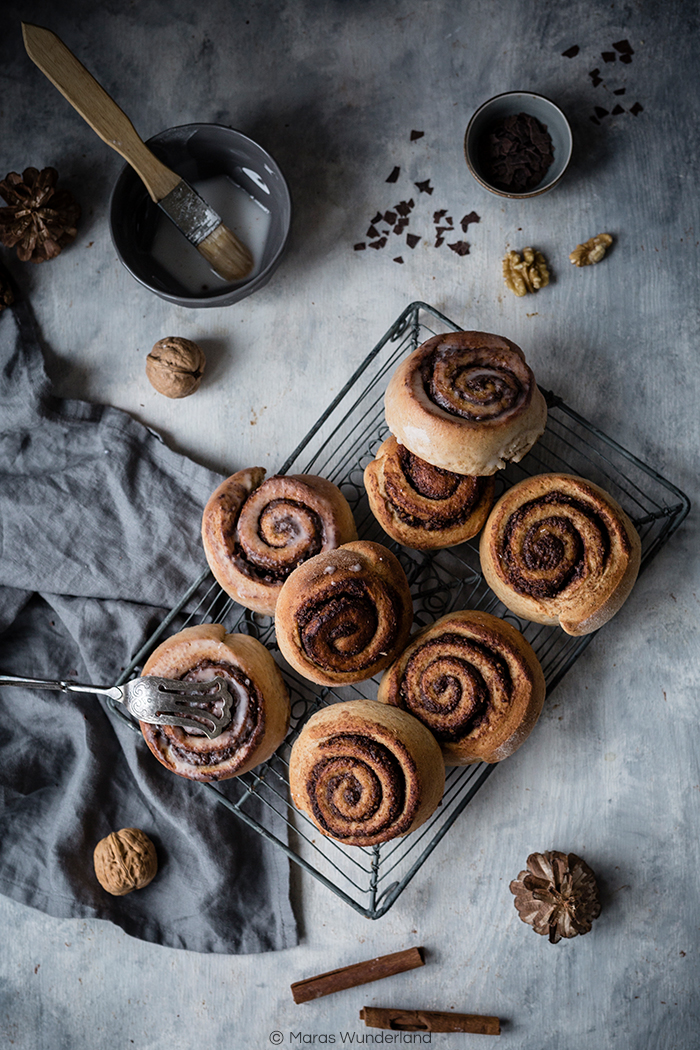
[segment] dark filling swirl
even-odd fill
[[[384,489],[398,517],[411,527],[421,526],[435,530],[461,524],[467,520],[482,498],[486,485],[486,479],[458,474],[432,465],[412,453],[400,444],[395,456],[387,457],[384,467]]]
[[[511,413],[525,403],[530,392],[530,384],[520,360],[513,352],[506,349],[495,351],[484,348],[462,348],[439,345],[424,361],[422,375],[425,392],[432,402],[452,415],[476,422],[498,419]]]
[[[320,827],[338,839],[381,834],[389,830],[397,834],[411,823],[412,815],[404,812],[407,794],[404,772],[399,761],[386,745],[362,734],[338,734],[319,745],[323,755],[313,766],[308,784],[308,791],[314,816]]]
[[[341,673],[361,671],[370,667],[395,645],[400,628],[399,599],[391,587],[377,580],[359,577],[332,582],[333,574],[329,573],[329,582],[319,587],[316,594],[309,598],[296,613],[301,647],[308,658],[320,669]]]
[[[459,741],[475,731],[488,717],[489,708],[495,704],[500,708],[509,703],[512,693],[512,682],[507,663],[500,655],[482,644],[452,632],[447,632],[419,645],[406,664],[399,689],[401,705],[427,726],[440,742]]]
[[[508,580],[520,593],[543,599],[553,598],[574,582],[588,574],[597,574],[604,571],[610,552],[610,538],[606,524],[593,507],[564,493],[556,491],[522,505],[509,518],[504,529],[500,552],[501,565]]]
[[[267,501],[258,489],[245,503],[234,528],[233,557],[238,569],[248,575],[272,583],[284,580],[299,564],[318,553],[322,548],[324,536],[323,522],[318,513],[300,501],[288,498],[277,498]]]

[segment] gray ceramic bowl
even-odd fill
[[[515,199],[523,199],[541,195],[552,189],[562,178],[570,162],[573,146],[573,136],[568,120],[560,108],[544,96],[528,92],[508,92],[493,97],[484,103],[475,111],[466,129],[464,148],[467,165],[474,178],[486,189],[499,196]],[[493,123],[505,117],[523,112],[529,114],[545,126],[552,140],[554,152],[554,159],[543,179],[536,187],[525,192],[515,192],[499,188],[489,181],[481,156],[481,146],[484,137]]]
[[[229,127],[216,124],[191,124],[165,130],[148,140],[149,147],[163,162],[192,185],[227,175],[241,190],[246,207],[250,206],[265,224],[266,234],[257,254],[255,269],[250,277],[234,284],[224,282],[213,274],[202,276],[201,265],[204,261],[199,254],[174,227],[167,229],[169,221],[149,196],[142,182],[130,166],[126,165],[117,179],[110,199],[110,226],[113,243],[121,262],[139,283],[162,298],[183,307],[201,308],[226,306],[238,302],[265,285],[279,265],[288,237],[291,219],[291,202],[288,188],[280,169],[270,155],[248,137]],[[210,203],[227,221],[222,209],[213,198]]]

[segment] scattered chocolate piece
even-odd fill
[[[620,53],[632,55],[634,52],[628,40],[626,39],[619,41],[612,44],[613,48]]]
[[[439,235],[436,239],[434,246],[436,248],[440,247],[444,242],[444,237],[440,236]]]
[[[447,246],[458,255],[463,256],[469,254],[469,243],[465,241],[458,241]]]
[[[638,103],[640,102],[635,102],[632,107],[630,107],[629,111],[632,115],[636,116],[643,111],[643,107]]]
[[[408,244],[409,248],[414,249],[421,239],[420,236],[413,234],[406,234],[406,243]]]
[[[599,126],[600,126],[600,121],[594,116],[590,116],[589,119],[595,124]]]
[[[485,176],[496,188],[508,191],[527,192],[540,184],[551,164],[554,156],[552,140],[545,126],[529,114],[522,112],[496,120],[486,132],[481,143],[480,158]]]
[[[392,225],[395,223],[397,216],[395,212],[391,211],[386,211],[383,217],[384,221],[390,225]]]
[[[595,77],[595,76],[599,75],[600,71],[599,67],[594,69],[594,70],[590,71],[588,75],[591,77]]]
[[[463,232],[466,232],[468,227],[470,223],[476,223],[480,222],[480,217],[474,210],[460,220],[460,224]]]
[[[609,115],[609,111],[599,106],[594,106],[594,110],[597,117],[601,118]]]
[[[421,182],[414,182],[420,192],[424,192],[430,195],[433,193],[434,189],[430,184],[430,178]]]
[[[379,249],[384,247],[387,241],[387,237],[383,237],[378,240],[371,242],[369,246],[376,249]]]
[[[395,183],[398,179],[400,172],[400,167],[395,166],[390,174],[385,181],[388,183]]]
[[[572,58],[579,54],[580,49],[578,45],[573,45],[563,52],[562,53],[562,57]]]
[[[449,226],[437,226],[435,232],[436,236],[440,236],[444,233],[449,232],[453,228]]]
[[[619,59],[621,63],[628,64],[632,63],[632,58],[631,54],[622,54]]]
[[[619,115],[625,112],[624,108],[621,105],[617,104],[613,109],[612,111],[612,115]]]
[[[393,228],[393,233],[398,235],[402,233],[403,230],[407,224],[407,220],[400,220]]]
[[[599,75],[601,71],[597,68],[591,71],[587,74],[591,77],[592,82],[592,86],[595,87],[602,83],[602,79]]]
[[[410,134],[410,141],[415,141],[419,139],[425,135],[423,131],[412,130]]]
[[[398,204],[393,207],[399,216],[405,217],[409,215],[412,209],[412,205],[405,201],[402,201]]]
[[[619,96],[624,95],[626,91],[626,88],[622,87],[624,88],[617,89],[613,91],[613,95]]]
[[[445,220],[445,222],[451,227],[455,226],[454,225],[453,218],[449,216],[447,216]]]
[[[412,198],[407,202],[409,209],[413,209],[415,206],[415,202],[413,198]]]
[[[393,261],[400,264],[403,264],[404,261],[402,257],[401,256],[393,258]]]
[[[354,245],[354,250],[357,251],[365,250],[366,246],[365,242],[360,242]]]
[[[602,52],[601,56],[606,64],[607,63],[615,62],[617,57],[615,51],[611,52]]]
[[[383,215],[382,217],[382,213],[377,213],[371,221],[371,224],[374,225],[382,221]]]
[[[594,77],[592,81],[592,86],[596,88],[599,84],[603,82],[601,77]]]
[[[433,217],[433,221],[436,225],[439,223],[443,216],[445,216],[447,212],[447,209],[440,209],[442,210],[435,211]]]
[[[380,236],[380,235],[373,222],[367,230],[366,237],[370,239],[376,238]]]

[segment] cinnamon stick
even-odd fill
[[[500,1035],[500,1021],[498,1017],[447,1012],[386,1008],[364,1007],[360,1012],[360,1018],[365,1021],[366,1026],[397,1031],[436,1032],[459,1032],[475,1034]]]
[[[424,965],[423,947],[414,947],[402,951],[378,957],[292,983],[291,989],[295,1003],[303,1003],[345,989],[371,982]]]

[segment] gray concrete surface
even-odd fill
[[[84,207],[78,239],[55,262],[23,266],[1,251],[34,305],[59,393],[118,405],[161,432],[174,447],[226,473],[257,462],[274,470],[401,310],[414,299],[426,300],[465,327],[499,332],[522,344],[540,382],[696,499],[699,437],[697,156],[698,152],[697,5],[689,3],[444,0],[234,0],[52,3],[6,0],[0,44],[1,173],[53,164]],[[529,743],[497,770],[386,917],[373,923],[356,914],[308,876],[293,875],[303,943],[278,955],[212,958],[143,944],[107,924],[56,920],[1,898],[0,1043],[21,1050],[135,1047],[139,1050],[263,1050],[278,1031],[285,1046],[366,1041],[358,1010],[368,1004],[499,1014],[505,1046],[537,1050],[691,1050],[700,1045],[698,1009],[698,543],[696,515],[692,511],[613,621],[604,628],[557,689]],[[121,165],[27,59],[21,44],[20,18],[53,27],[123,106],[144,138],[170,125],[198,121],[229,122],[271,151],[288,177],[295,211],[288,255],[269,287],[235,307],[207,312],[172,307],[138,287],[114,256],[107,227],[108,194]],[[575,133],[575,156],[563,185],[542,198],[515,204],[489,195],[472,181],[463,162],[462,141],[469,114],[488,96],[520,87],[549,95],[568,113]],[[589,936],[551,946],[519,921],[508,888],[531,850],[570,849],[585,857],[601,878],[604,910]],[[417,943],[428,949],[428,966],[386,982],[296,1007],[288,989],[292,980]],[[170,333],[195,338],[206,351],[210,365],[200,392],[185,401],[167,401],[148,386],[143,361],[155,340]],[[499,264],[506,250],[531,244],[547,254],[555,278],[539,295],[517,300],[503,286]],[[412,251],[395,238],[382,250],[353,251],[375,214],[411,193],[417,199],[411,227],[424,238]],[[443,208],[456,218],[476,210],[466,257],[433,245],[433,211]],[[602,265],[578,272],[567,259],[576,243],[605,230],[616,242]],[[629,64],[601,57],[625,38],[635,51]],[[432,1045],[476,1045],[486,1037],[433,1035]],[[609,111],[620,103],[626,112],[592,121],[597,105]],[[435,192],[419,194],[414,184],[427,178]],[[395,165],[402,170],[396,185],[385,182]]]

